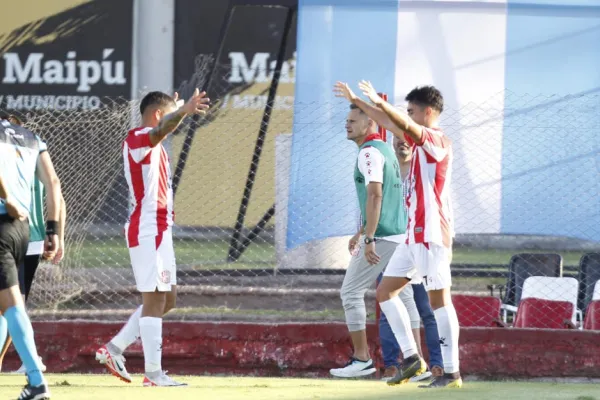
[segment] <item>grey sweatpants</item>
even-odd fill
[[[341,298],[345,313],[346,322],[350,332],[358,331],[366,329],[366,316],[365,295],[366,291],[374,285],[379,274],[384,270],[398,245],[397,243],[379,239],[375,244],[376,252],[380,257],[380,262],[375,265],[370,265],[367,261],[364,255],[364,244],[362,236],[360,240],[360,249],[357,255],[353,256],[345,275],[341,290]],[[420,320],[413,294],[412,285],[409,284],[401,291],[399,296],[408,310],[412,326],[420,327]]]

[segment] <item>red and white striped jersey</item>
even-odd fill
[[[162,144],[153,147],[150,140],[149,133],[152,128],[146,127],[141,127],[130,130],[123,144],[124,171],[129,190],[130,207],[128,220],[125,226],[125,231],[128,247],[136,247],[139,243],[139,239],[145,237],[157,237],[157,247],[162,233],[172,226],[174,214],[173,209],[173,194],[169,159],[167,153]]]
[[[413,154],[411,164],[409,192],[406,198],[408,214],[407,243],[433,243],[447,247],[451,247],[454,231],[450,189],[453,154],[452,153],[452,141],[440,129],[423,127],[422,143],[415,143],[409,136],[405,135],[407,141],[413,145]]]

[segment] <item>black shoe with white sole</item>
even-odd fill
[[[23,389],[20,395],[17,400],[50,400],[50,393],[46,384],[44,384],[37,386],[32,386],[28,383]]]
[[[427,370],[427,366],[424,360],[418,355],[414,355],[403,360],[402,364],[395,377],[387,381],[387,385],[397,385],[407,383],[412,377],[418,376],[422,374]]]

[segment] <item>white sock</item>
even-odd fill
[[[433,311],[434,313],[438,328],[445,373],[452,373],[459,372],[459,336],[460,328],[456,312],[454,306],[451,304]]]
[[[379,303],[382,311],[385,315],[399,345],[405,359],[414,355],[418,354],[416,343],[411,328],[410,318],[407,309],[398,296],[396,296],[391,299],[384,302]]]
[[[127,322],[120,331],[110,342],[113,346],[119,349],[119,354],[122,354],[125,350],[128,347],[136,341],[140,336],[140,325],[139,323],[142,311],[142,306],[141,306],[132,314]]]
[[[143,348],[145,364],[145,372],[150,373],[157,372],[162,370],[161,362],[162,354],[162,318],[148,317],[143,317],[139,319],[140,332]]]

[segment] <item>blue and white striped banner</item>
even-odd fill
[[[444,93],[446,108],[442,123],[455,145],[453,197],[457,233],[493,233],[559,235],[600,241],[600,0],[467,1],[355,0],[300,0],[294,129],[288,210],[287,248],[293,248],[309,241],[351,234],[355,231],[357,210],[352,175],[357,146],[346,141],[343,121],[348,106],[332,96],[331,89],[336,80],[348,81],[357,92],[358,80],[369,79],[379,91],[386,92],[396,104],[404,104],[404,95],[417,85],[434,84]],[[316,102],[320,110],[307,106]]]

